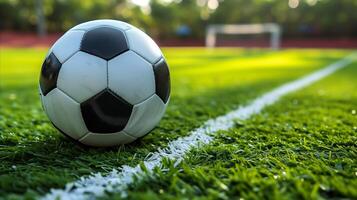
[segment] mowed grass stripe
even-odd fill
[[[215,140],[210,144],[198,149],[194,149],[186,156],[184,161],[177,165],[173,162],[168,162],[163,166],[169,170],[161,173],[158,169],[141,181],[135,181],[128,190],[128,196],[133,199],[143,199],[147,198],[156,199],[296,199],[357,199],[357,180],[356,176],[357,162],[357,82],[356,78],[357,70],[357,61],[347,67],[324,79],[313,84],[305,89],[288,95],[275,104],[264,109],[262,113],[255,115],[249,120],[245,121],[237,120],[233,129],[217,133]],[[110,199],[121,195],[114,193],[100,199]]]
[[[193,148],[198,148],[205,144],[209,144],[214,138],[214,134],[218,131],[225,131],[231,129],[235,124],[235,120],[245,120],[254,114],[258,114],[261,110],[277,101],[283,96],[291,92],[298,90],[319,80],[352,63],[357,57],[357,53],[354,53],[330,65],[325,68],[315,72],[297,80],[283,85],[273,90],[256,99],[251,103],[236,110],[232,111],[225,115],[209,120],[202,126],[191,132],[188,136],[169,142],[168,147],[163,149],[159,149],[157,152],[149,153],[143,163],[133,167],[127,165],[121,166],[121,172],[118,172],[116,167],[109,175],[104,176],[100,173],[96,173],[89,177],[83,177],[79,180],[75,182],[67,184],[65,190],[52,190],[50,194],[46,195],[43,199],[49,200],[58,198],[63,199],[90,199],[96,196],[102,196],[109,192],[119,193],[123,196],[126,196],[127,189],[128,185],[148,174],[152,173],[155,168],[158,171],[166,171],[171,168],[164,168],[164,161],[172,161],[177,165],[182,161],[186,153]]]
[[[348,51],[294,50],[288,50],[275,52],[260,50],[221,49],[210,51],[203,49],[177,49],[173,48],[164,50],[171,68],[172,82],[173,91],[170,105],[164,118],[156,129],[148,135],[132,144],[110,149],[96,149],[79,147],[65,138],[52,127],[42,110],[37,93],[38,72],[46,50],[36,49],[2,49],[2,57],[0,73],[1,90],[0,97],[0,196],[15,197],[28,196],[32,197],[37,195],[46,193],[49,189],[62,187],[67,183],[94,172],[110,173],[113,168],[126,164],[134,166],[142,161],[148,153],[167,146],[168,142],[187,135],[190,131],[202,125],[204,121],[223,114],[243,104],[276,86],[310,72],[342,57]],[[280,65],[263,69],[239,62],[243,59],[259,60],[281,58],[286,56],[290,57],[290,61]],[[199,75],[195,72],[191,74],[189,66],[201,69],[203,75]],[[233,65],[236,64],[237,70],[226,70],[224,65]],[[214,72],[206,73],[204,69],[214,67],[221,69]],[[295,63],[301,63],[306,62],[299,70]],[[25,72],[21,72],[21,68],[26,68]],[[312,61],[305,61],[308,57]],[[184,62],[179,61],[184,58]]]

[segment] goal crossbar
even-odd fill
[[[216,45],[216,40],[217,34],[231,34],[229,35],[238,34],[255,34],[270,33],[270,44],[272,49],[279,49],[280,45],[281,29],[279,25],[274,23],[267,23],[265,24],[228,24],[216,25],[218,24],[210,25],[208,26],[206,32],[206,46],[209,47],[215,47]]]

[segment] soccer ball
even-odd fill
[[[96,20],[77,25],[65,33],[50,49],[42,66],[39,84],[40,96],[44,110],[55,127],[64,134],[86,145],[95,146],[111,146],[128,143],[147,134],[156,126],[162,117],[168,104],[170,93],[170,78],[168,66],[159,48],[151,38],[140,30],[124,22],[113,20]]]

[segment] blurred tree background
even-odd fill
[[[357,0],[87,0],[83,1],[79,0],[0,0],[0,30],[6,30],[28,32],[35,32],[39,19],[36,6],[41,3],[47,32],[63,32],[75,25],[82,22],[95,19],[110,18],[126,21],[143,29],[156,37],[165,38],[177,38],[182,37],[195,39],[204,37],[206,24],[225,24],[277,22],[284,28],[283,37],[352,37],[357,36]]]

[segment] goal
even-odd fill
[[[281,29],[279,25],[274,23],[267,23],[263,24],[218,24],[210,25],[207,27],[206,34],[206,47],[210,47],[212,48],[216,46],[217,40],[217,34],[236,35],[259,34],[269,33],[270,35],[270,47],[273,49],[279,49],[280,45],[281,35]]]

